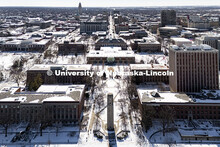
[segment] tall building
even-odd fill
[[[207,45],[201,44],[203,45],[196,45],[180,47],[176,46],[171,46],[169,53],[169,61],[170,71],[174,72],[174,76],[170,76],[169,80],[170,86],[171,91],[176,92],[198,92],[202,90],[203,89],[207,89],[211,90],[215,89],[219,89],[219,77],[218,72],[219,62],[218,58],[219,58],[218,50],[214,49]]]
[[[108,29],[108,23],[105,21],[101,22],[97,22],[95,21],[93,22],[82,22],[80,25],[80,31],[81,35],[83,33],[92,34],[93,32],[102,31],[107,31]]]
[[[176,11],[174,10],[162,10],[161,15],[161,24],[163,27],[167,25],[176,25]]]
[[[107,97],[107,105],[108,103],[107,108],[107,129],[110,130],[114,130],[114,114],[113,99],[113,94],[108,94]]]
[[[200,45],[201,44],[206,44],[216,49],[220,50],[220,35],[214,34],[210,34],[206,35],[199,37],[195,39],[195,43]],[[219,60],[220,62],[220,59]]]
[[[81,15],[82,13],[82,5],[80,1],[78,8],[78,15]]]

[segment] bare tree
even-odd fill
[[[163,132],[163,136],[165,136],[165,133],[166,131],[170,126],[173,121],[174,113],[173,108],[169,106],[161,106],[159,111],[159,115],[158,113],[162,127]]]
[[[0,118],[0,125],[2,125],[4,127],[5,131],[5,137],[7,137],[8,133],[8,127],[13,123],[13,119],[12,119],[11,115],[5,112],[3,113],[1,113]]]
[[[141,122],[143,127],[146,131],[152,126],[152,120],[155,116],[156,112],[154,108],[154,107],[149,106],[145,106],[143,107],[142,108],[141,114],[142,120]]]
[[[23,67],[24,61],[20,60],[16,60],[11,67],[10,72],[10,74],[13,80],[17,83],[17,84],[19,88],[20,83],[24,77],[25,75],[25,73],[23,71]]]

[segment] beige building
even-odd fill
[[[50,123],[59,122],[70,123],[72,122],[79,123],[84,104],[85,85],[42,85],[36,92],[32,92],[24,91],[24,89],[16,88],[2,88],[0,95],[0,118],[2,116],[10,122],[7,123],[31,122],[39,123],[44,122]]]
[[[214,49],[207,45],[202,44],[204,45],[194,45],[186,47],[171,46],[169,53],[169,63],[170,71],[174,72],[174,76],[170,76],[169,80],[170,86],[171,91],[176,92],[198,92],[203,89],[219,89],[219,77],[218,72],[219,62],[218,58],[219,58],[218,50]]]
[[[117,39],[111,39],[102,38],[98,39],[95,43],[95,50],[100,50],[102,46],[103,47],[121,47],[123,51],[124,50],[127,50],[127,44],[125,40],[121,38]]]
[[[87,63],[90,64],[106,64],[110,63],[125,64],[134,64],[135,62],[135,55],[133,51],[124,50],[123,51],[121,47],[101,47],[100,50],[96,50],[92,51],[89,52],[86,57],[87,59]]]
[[[41,78],[43,82],[43,84],[57,84],[61,85],[66,84],[82,84],[86,83],[86,82],[90,76],[91,75],[89,75],[85,73],[91,71],[92,67],[92,65],[91,64],[77,65],[78,64],[72,65],[52,65],[36,64],[28,70],[27,71],[27,78],[26,85],[29,86],[29,85],[37,76],[39,73],[41,76]],[[68,74],[64,72],[66,72],[67,70]]]

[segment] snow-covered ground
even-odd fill
[[[169,57],[162,54],[162,53],[155,54],[141,53],[137,53],[139,54],[135,54],[135,58],[137,63],[142,63],[142,62],[146,64],[151,64],[151,63],[155,64],[159,64],[166,65],[164,64],[168,65],[168,63]]]

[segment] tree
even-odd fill
[[[40,136],[44,135],[43,134],[43,129],[44,129],[51,124],[51,120],[48,115],[43,115],[42,113],[38,113],[37,121],[40,125]]]
[[[11,116],[6,112],[5,112],[1,114],[0,117],[0,125],[2,125],[4,127],[5,131],[5,137],[7,137],[8,131],[8,127],[12,124],[13,120]]]
[[[4,81],[4,77],[2,72],[0,72],[0,82],[3,81]]]
[[[146,107],[142,107],[142,114],[141,112],[142,118],[142,125],[145,129],[146,131],[150,129],[151,126],[152,128],[152,120],[154,117],[156,113],[155,109],[153,108],[155,107],[149,106],[144,106]]]
[[[174,113],[173,108],[169,106],[161,106],[159,112],[159,114],[158,115],[161,122],[163,132],[163,136],[165,136],[166,129],[167,130],[170,126],[170,125],[173,121]]]
[[[30,82],[28,86],[29,91],[36,91],[43,83],[43,81],[41,77],[41,74],[37,74],[37,76],[33,79],[34,80]]]
[[[20,82],[24,77],[25,73],[24,75],[24,72],[22,72],[23,67],[24,63],[24,61],[18,60],[16,60],[11,67],[10,72],[10,74],[13,80],[17,83],[17,84],[19,88]]]
[[[54,57],[54,56],[51,50],[46,50],[44,53],[44,59],[50,58],[48,59],[50,59]]]

